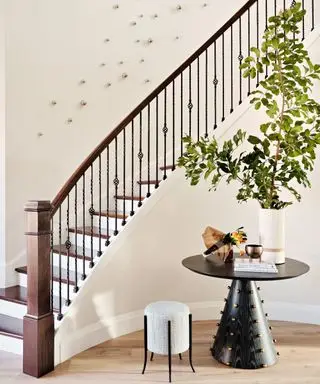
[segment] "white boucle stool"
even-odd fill
[[[189,349],[189,360],[191,368],[195,373],[192,363],[192,317],[188,306],[182,303],[173,301],[159,301],[148,305],[145,309],[144,314],[144,345],[145,349],[144,364],[142,374],[144,374],[147,362],[147,357],[148,351],[152,352],[150,361],[152,361],[154,354],[168,355],[169,373],[169,382],[171,382],[171,356],[178,353],[181,360],[182,358],[181,354]]]

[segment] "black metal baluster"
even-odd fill
[[[173,171],[175,168],[175,117],[176,119],[175,110],[175,79],[173,79],[172,84],[172,104],[173,102],[172,110],[172,157],[172,163]]]
[[[147,197],[150,197],[151,193],[150,192],[150,104],[148,104],[147,109],[147,170],[148,184]]]
[[[199,141],[200,135],[200,60],[198,56],[197,58],[197,141]]]
[[[82,201],[82,211],[83,209],[82,226],[83,226],[82,231],[83,236],[82,237],[82,254],[83,260],[82,258],[83,263],[82,267],[83,271],[82,272],[81,278],[83,281],[86,277],[85,268],[86,270],[85,263],[85,238],[84,234],[85,228],[85,211],[86,213],[85,205],[86,207],[85,200],[85,174],[84,172],[82,179],[83,177],[83,182]]]
[[[115,176],[113,182],[115,190],[115,228],[113,233],[115,237],[118,233],[118,189],[119,185],[118,170],[118,142],[117,135],[114,140],[115,140]],[[125,199],[125,196],[123,196],[123,199]]]
[[[188,103],[189,115],[189,136],[191,136],[192,124],[192,110],[193,106],[192,99],[192,72],[191,63],[189,66],[189,99]]]
[[[208,51],[206,48],[205,55],[205,137],[208,137]]]
[[[134,194],[134,158],[135,160],[134,151],[134,120],[132,120],[131,125],[131,145],[132,143],[131,150],[131,195],[133,198]],[[130,216],[133,216],[135,212],[134,211],[134,202],[132,197],[131,203],[131,207]]]
[[[217,87],[218,83],[217,74],[217,58],[216,45],[216,41],[214,41],[214,78],[213,82],[214,86],[214,129],[218,128],[217,127]]]
[[[159,107],[158,94],[156,97],[156,116],[155,114],[156,122],[155,121],[156,129],[156,181],[155,188],[158,188],[159,184],[158,182],[159,178],[159,141],[158,137],[159,131]]]
[[[242,63],[243,58],[242,49],[242,30],[241,15],[239,18],[239,54],[238,58],[239,62],[239,106],[242,102],[242,70],[240,67]]]
[[[102,205],[101,201],[102,197],[101,177],[101,153],[98,158],[98,178],[99,186],[98,190],[99,196],[99,208],[98,206],[99,212],[99,229],[98,227],[99,235],[99,249],[97,253],[97,255],[99,258],[102,254],[101,245],[102,241],[101,226],[101,218],[102,212],[101,205]]]
[[[110,219],[109,215],[110,209],[110,154],[109,147],[108,145],[106,149],[107,153],[107,165],[106,163],[107,178],[106,182],[107,186],[106,194],[107,206],[106,210],[107,220],[107,232],[106,230],[107,235],[107,239],[105,243],[105,246],[108,246],[110,243]]]
[[[142,146],[142,133],[143,121],[142,110],[139,115],[139,150],[138,154],[139,164],[139,198],[138,207],[141,207],[142,203],[142,183],[141,185],[142,177],[142,161],[143,157]],[[132,198],[133,200],[133,195]]]
[[[274,0],[274,15],[278,14],[277,13],[277,0]]]
[[[259,1],[257,1],[256,6],[256,12],[257,24],[256,39],[256,43],[258,50],[259,48]],[[260,81],[259,80],[260,76],[259,71],[257,71],[256,82],[256,87],[258,87]]]
[[[268,26],[268,0],[265,0],[265,30],[267,30]],[[266,64],[265,69],[265,78],[269,77],[268,76],[268,67]],[[268,51],[266,51],[266,56],[268,53]]]
[[[225,50],[225,36],[223,32],[222,37],[222,117],[221,121],[223,122],[225,119],[225,56],[224,58]]]
[[[232,23],[230,30],[230,51],[231,63],[230,70],[231,74],[230,85],[231,86],[230,91],[230,115],[233,111],[233,25]]]
[[[248,10],[248,56],[250,56],[250,46],[251,42],[250,35],[250,7]],[[251,92],[251,89],[250,76],[248,76],[248,90],[247,95],[249,96]]]
[[[181,72],[180,77],[180,119],[181,119],[180,123],[180,127],[181,145],[181,149],[180,147],[181,153],[181,157],[183,154],[183,140],[182,140],[184,135],[183,131],[184,115],[184,107],[183,109],[184,103],[183,84],[183,72]]]
[[[126,126],[123,130],[123,196],[126,196]],[[123,201],[122,214],[125,215],[125,210],[126,212],[125,205],[125,199],[123,199]],[[124,215],[122,221],[122,225],[123,227],[126,223],[126,220]]]
[[[305,38],[305,16],[303,16],[302,23],[302,42]],[[305,0],[302,0],[302,10],[305,10]]]
[[[286,10],[286,0],[283,0],[283,10]]]
[[[167,146],[166,148],[167,141],[167,134],[168,130],[167,125],[167,88],[165,88],[164,91],[164,125],[162,131],[163,131],[164,145],[164,172],[163,179],[164,181],[167,177],[166,166],[167,168],[166,156],[166,152]]]
[[[74,189],[75,187],[74,202],[74,213],[75,233],[75,284],[73,290],[76,293],[78,290],[78,247],[77,228],[78,223],[77,210],[77,188],[77,184],[76,182]]]
[[[90,207],[89,211],[90,217],[90,256],[89,268],[91,268],[94,266],[93,257],[93,218],[94,214],[93,197],[93,164],[91,164],[90,169]],[[85,231],[83,231],[83,235],[85,235]]]
[[[71,245],[70,238],[70,233],[69,231],[70,227],[69,223],[70,205],[70,198],[68,193],[67,200],[67,209],[66,213],[67,219],[67,241],[66,239],[65,245],[67,252],[67,297],[65,303],[66,306],[69,306],[71,302],[70,297],[70,249]]]
[[[50,303],[51,308],[52,312],[54,308],[53,297],[53,268],[54,264],[53,259],[53,222],[53,218],[51,218],[51,222],[50,245],[50,249],[51,247],[50,256],[50,271],[51,275],[50,282]]]
[[[312,24],[311,31],[315,30],[314,29],[315,23],[315,19],[314,4],[314,0],[312,0],[312,8],[311,12],[312,20]]]
[[[63,316],[62,313],[62,268],[61,263],[62,245],[62,241],[61,236],[62,238],[61,229],[61,205],[59,208],[59,224],[58,228],[59,244],[59,271],[58,275],[59,281],[59,309],[57,317],[57,320],[61,320]]]

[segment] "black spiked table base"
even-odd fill
[[[264,312],[260,296],[258,290],[254,281],[246,280],[233,280],[220,322],[213,346],[211,350],[214,358],[220,362],[235,368],[250,369],[255,369],[273,365],[277,360],[277,354],[275,350],[267,319]]]

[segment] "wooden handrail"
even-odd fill
[[[219,38],[225,32],[258,0],[249,0],[211,37],[197,50],[181,65],[157,87],[130,113],[115,128],[90,154],[81,164],[67,181],[52,201],[52,206],[51,217],[52,217],[78,181],[91,165],[106,148],[139,113],[149,104],[175,79]]]

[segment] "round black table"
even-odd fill
[[[297,260],[286,258],[286,263],[277,266],[279,272],[274,274],[268,273],[238,272],[234,271],[233,263],[224,263],[218,257],[211,255],[206,258],[202,255],[197,255],[186,258],[182,261],[183,266],[199,274],[213,277],[233,280],[229,290],[228,296],[225,300],[225,305],[221,318],[211,351],[214,358],[222,363],[236,368],[249,369],[253,369],[265,367],[272,365],[277,361],[277,355],[271,333],[271,327],[268,325],[267,316],[264,312],[259,292],[260,289],[257,287],[255,281],[266,281],[290,279],[304,274],[309,271],[309,266],[306,264]]]

